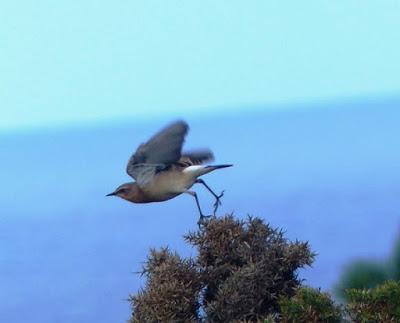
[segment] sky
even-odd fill
[[[343,0],[333,1],[136,1],[131,0],[95,1],[83,1],[18,0],[0,2],[0,131],[124,118],[148,118],[169,114],[177,115],[239,109],[254,105],[271,107],[330,98],[395,94],[400,92],[400,41],[400,1],[362,1]]]
[[[106,199],[104,195],[128,179],[123,169],[131,152],[164,124],[157,121],[140,124],[132,121],[180,117],[188,120],[192,128],[185,148],[209,147],[216,152],[218,163],[234,163],[235,167],[209,177],[213,188],[226,190],[222,211],[264,216],[267,221],[286,230],[291,238],[309,241],[318,255],[315,266],[309,274],[315,285],[327,288],[337,280],[340,266],[356,256],[378,256],[389,251],[398,228],[400,156],[397,149],[400,91],[400,2],[396,0],[223,1],[47,0],[0,0],[0,135],[9,132],[9,136],[0,136],[2,190],[0,200],[4,214],[0,226],[5,248],[2,254],[0,302],[8,321],[35,321],[110,322],[109,317],[127,319],[130,314],[125,298],[141,281],[132,274],[145,258],[148,248],[166,244],[181,251],[181,237],[197,220],[193,200],[184,196],[159,205],[135,206],[116,199]],[[129,119],[125,126],[84,128],[62,132],[58,128],[86,124],[105,123]],[[328,109],[334,105],[314,102],[361,98],[352,109],[350,104],[344,109]],[[279,114],[247,113],[248,108],[277,109],[289,106],[300,111]],[[38,132],[16,137],[14,132],[55,127],[57,132]],[[205,192],[198,189],[202,203],[212,206]],[[244,193],[242,188],[249,183],[256,189]],[[318,111],[304,110],[308,104],[314,108],[320,106]],[[190,115],[210,114],[202,119]],[[371,97],[385,97],[374,102]],[[374,245],[367,244],[374,235]]]

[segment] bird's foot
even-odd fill
[[[214,208],[213,215],[215,216],[219,206],[222,205],[222,204],[220,200],[224,195],[224,191],[223,190],[220,194],[215,196],[216,200],[213,206],[214,206]]]
[[[209,219],[215,215],[205,215],[201,214],[199,219],[197,223],[200,229],[201,227],[202,226],[206,225]]]

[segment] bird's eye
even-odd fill
[[[121,189],[117,192],[120,194],[125,194],[127,191],[127,189],[123,188],[125,189]]]

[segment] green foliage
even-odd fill
[[[400,322],[400,281],[388,281],[373,289],[367,290],[361,290],[351,289],[347,291],[348,307],[349,316],[351,317],[353,321],[358,323],[387,322]]]
[[[392,254],[390,258],[388,268],[389,266],[389,274],[392,280],[400,280],[400,235],[397,240],[393,249]]]
[[[311,323],[315,322],[338,323],[342,321],[342,315],[340,306],[335,305],[329,294],[320,291],[309,287],[302,287],[297,290],[295,295],[291,298],[283,297],[279,302],[281,310],[281,322],[286,323],[307,322]]]
[[[373,288],[382,283],[388,280],[400,280],[400,237],[399,237],[388,260],[384,261],[362,260],[354,261],[345,269],[339,282],[335,289],[337,296],[347,301],[347,295],[345,291],[348,289],[362,289]]]
[[[359,289],[372,288],[389,279],[388,271],[385,265],[377,262],[360,260],[352,263],[346,269],[341,278],[341,282],[336,288],[336,293],[343,299],[347,299],[346,294],[346,289]]]
[[[251,320],[235,320],[229,323],[265,323],[275,323],[279,322],[279,319],[277,315],[273,315],[271,314],[266,317],[258,320],[257,321]]]

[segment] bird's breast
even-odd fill
[[[150,183],[144,187],[142,189],[146,196],[154,201],[161,201],[170,199],[188,190],[194,183],[196,179],[189,174],[173,170],[175,171],[167,171],[158,173]]]

